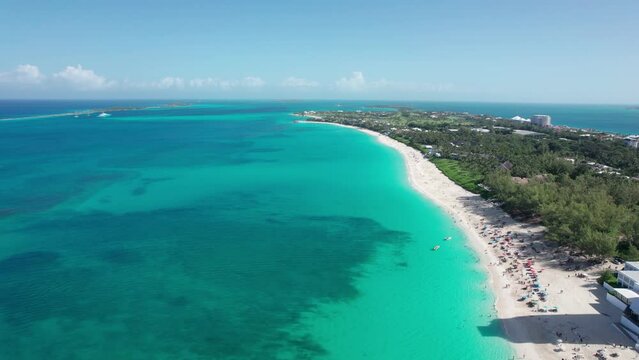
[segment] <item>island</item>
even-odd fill
[[[58,113],[52,114],[34,115],[15,117],[0,118],[0,121],[32,120],[39,119],[66,117],[89,117],[99,113],[98,117],[103,117],[110,116],[110,113],[116,112],[137,111],[156,109],[166,109],[180,107],[185,107],[192,104],[185,102],[172,102],[163,104],[151,106],[116,106],[101,108],[95,108],[70,112]]]

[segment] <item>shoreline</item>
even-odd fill
[[[300,120],[296,122],[324,124],[353,129],[374,137],[378,142],[399,152],[403,159],[409,183],[414,190],[427,200],[434,203],[451,217],[467,238],[467,244],[478,257],[480,266],[487,276],[487,281],[495,300],[494,306],[503,329],[505,339],[519,358],[532,359],[557,359],[570,358],[578,354],[589,360],[597,350],[604,349],[609,353],[618,353],[622,359],[638,359],[639,355],[633,348],[634,344],[616,328],[611,318],[618,318],[614,309],[605,299],[605,290],[596,283],[593,275],[583,278],[571,277],[573,272],[561,269],[556,260],[532,253],[528,255],[535,259],[535,267],[540,267],[538,282],[548,285],[549,303],[558,305],[559,311],[553,314],[534,312],[518,299],[525,276],[518,275],[519,269],[511,272],[498,246],[490,242],[491,235],[511,233],[519,235],[522,239],[519,244],[514,244],[507,250],[526,252],[531,244],[538,247],[543,235],[543,227],[517,222],[499,208],[483,198],[460,187],[447,177],[431,162],[424,158],[420,152],[387,136],[370,130],[347,125],[320,121]],[[557,346],[557,339],[563,340],[563,346]]]

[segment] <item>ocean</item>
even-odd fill
[[[292,112],[309,109],[363,109],[380,102],[200,101],[187,106],[116,112],[109,118],[65,116],[18,121],[0,121],[0,331],[0,359],[12,359],[506,359],[512,355],[492,308],[494,299],[486,282],[486,275],[452,219],[409,187],[401,156],[369,136],[353,130],[320,124],[296,123]],[[153,106],[163,101],[1,102],[0,118],[53,114],[107,106]],[[625,129],[635,133],[636,122]]]
[[[510,118],[517,116],[528,118],[536,114],[546,114],[551,115],[553,124],[585,129],[593,129],[608,132],[628,135],[633,134],[639,134],[639,104],[629,105],[597,105],[514,103],[464,102],[371,101],[357,101],[326,100],[322,101],[250,101],[254,103],[275,103],[293,109],[310,110],[333,110],[347,108],[355,110],[374,110],[378,109],[392,110],[383,106],[394,106],[411,107],[428,111],[443,111],[466,112],[474,114],[483,114]],[[134,107],[166,104],[167,100],[57,100],[53,101],[15,100],[0,100],[0,121],[9,118],[16,118],[63,113],[98,108],[105,108],[115,106],[129,106]],[[224,101],[228,104],[234,103],[241,104],[243,101]],[[204,103],[200,100],[195,102]]]

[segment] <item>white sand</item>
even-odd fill
[[[544,245],[543,241],[535,241],[534,246],[540,253],[531,250],[529,236],[541,236],[544,228],[517,222],[489,202],[455,184],[439,171],[434,164],[423,158],[418,151],[388,137],[369,130],[346,126],[361,131],[377,138],[379,142],[400,152],[404,159],[411,184],[416,191],[435,203],[452,216],[468,238],[469,244],[480,257],[480,262],[489,274],[489,281],[496,299],[495,306],[507,339],[513,346],[519,358],[532,359],[571,359],[578,353],[586,359],[595,359],[595,351],[605,349],[607,354],[618,353],[618,359],[639,359],[639,354],[633,349],[634,343],[613,325],[619,321],[620,312],[605,300],[605,290],[596,283],[595,269],[589,269],[590,273],[584,278],[575,277],[575,272],[562,269],[558,262],[567,258],[560,254],[555,261],[552,251]],[[525,301],[516,301],[525,292],[518,280],[526,280],[523,271],[506,272],[507,265],[499,261],[500,247],[489,244],[490,236],[481,230],[486,224],[492,231],[504,234],[508,231],[518,234],[523,243],[515,241],[509,251],[524,251],[529,256],[535,258],[535,270],[540,271],[538,280],[549,293],[548,300],[540,305],[555,306],[559,309],[557,313],[542,313],[534,311],[526,306]],[[560,352],[556,344],[559,337],[563,342]],[[508,259],[508,264],[515,263],[515,256]],[[522,249],[527,244],[528,250]]]

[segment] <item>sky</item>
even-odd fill
[[[448,0],[444,1],[412,0],[379,1],[375,0],[270,0],[148,1],[0,0],[0,98],[86,98],[319,99],[378,99],[397,100],[639,104],[639,0]]]

